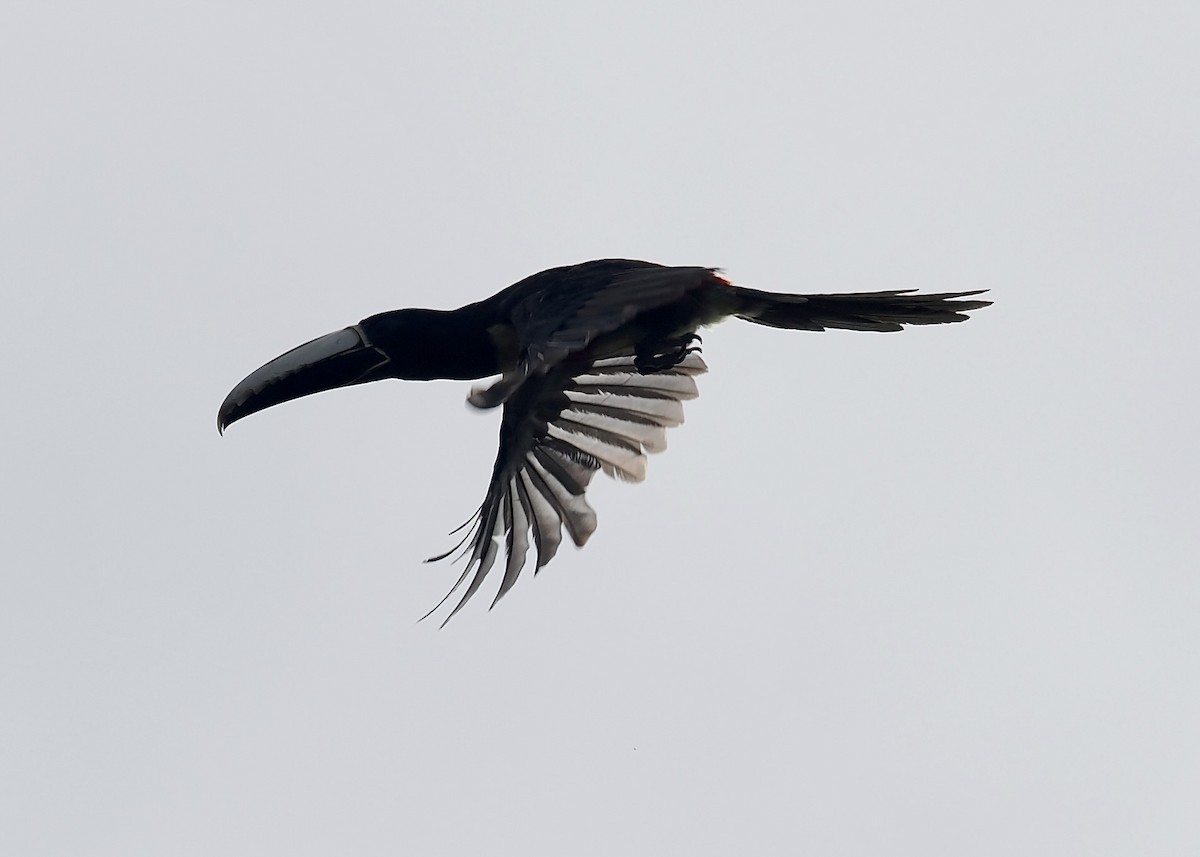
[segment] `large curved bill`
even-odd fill
[[[388,362],[387,355],[372,345],[358,324],[343,330],[320,337],[291,350],[260,367],[235,386],[222,403],[217,418],[218,431],[223,433],[224,429],[241,418],[280,403],[322,391],[378,379],[387,376],[379,372]]]

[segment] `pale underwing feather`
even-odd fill
[[[561,521],[553,506],[542,492],[550,489],[544,487],[541,479],[531,472],[531,467],[527,466],[520,471],[519,490],[530,510],[537,556],[538,570],[552,559],[561,543]]]
[[[524,564],[529,545],[528,539],[529,521],[517,486],[519,474],[509,479],[508,489],[505,493],[505,515],[504,526],[507,532],[507,561],[504,576],[492,606],[515,584],[520,571]]]
[[[527,410],[515,424],[504,423],[501,451],[488,493],[459,546],[438,558],[444,557],[461,547],[466,556],[466,569],[440,606],[470,578],[466,590],[446,620],[452,618],[476,593],[497,561],[503,540],[504,572],[493,605],[515,585],[533,547],[537,554],[535,573],[554,557],[562,543],[564,528],[574,544],[581,548],[596,529],[597,518],[584,493],[597,470],[620,480],[639,482],[645,478],[649,454],[666,449],[666,429],[683,423],[683,402],[699,395],[695,377],[708,370],[699,353],[690,353],[676,366],[660,372],[641,374],[632,355],[599,359],[572,376],[560,368],[560,380],[542,379],[543,391],[522,406]]]

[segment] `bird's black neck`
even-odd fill
[[[385,351],[390,358],[389,375],[409,380],[457,379],[477,379],[500,373],[504,367],[506,349],[501,346],[510,336],[511,325],[485,301],[453,310],[407,309],[373,316],[360,323],[371,339],[371,344]]]

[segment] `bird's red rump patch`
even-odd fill
[[[720,284],[728,287],[732,287],[732,282],[727,279],[719,274],[713,272],[712,275],[713,279],[717,281]]]

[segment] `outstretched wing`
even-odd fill
[[[666,429],[684,422],[682,402],[699,395],[694,378],[708,370],[700,355],[692,352],[670,370],[641,375],[631,355],[600,359],[572,370],[564,363],[551,371],[528,379],[504,405],[499,451],[485,499],[476,514],[464,525],[469,530],[456,548],[429,561],[442,560],[461,548],[467,567],[446,597],[430,613],[435,611],[470,578],[464,595],[445,621],[449,621],[477,591],[499,558],[503,541],[504,573],[493,605],[515,584],[532,545],[537,555],[535,572],[548,563],[561,545],[563,527],[576,545],[581,547],[596,528],[596,516],[585,497],[586,487],[598,469],[618,479],[637,482],[645,478],[647,455],[666,448]]]

